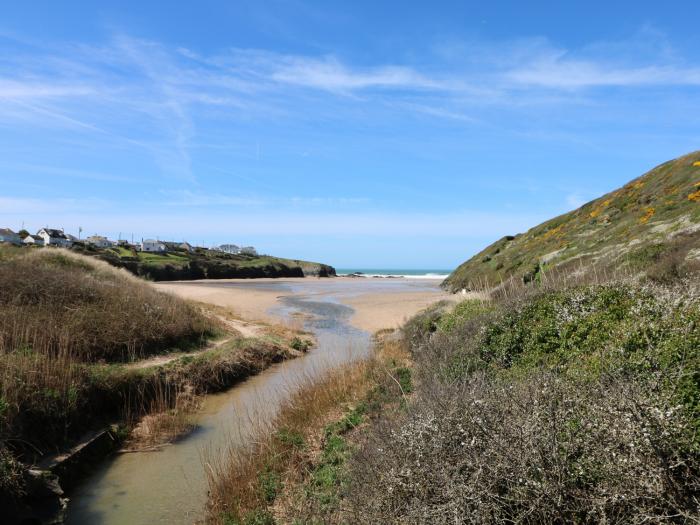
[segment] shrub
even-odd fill
[[[700,287],[694,281],[681,281],[671,286],[634,282],[584,286],[548,291],[522,290],[522,294],[489,303],[461,303],[451,312],[428,312],[411,321],[403,339],[417,362],[417,396],[403,418],[385,420],[376,424],[351,461],[346,519],[353,522],[440,523],[559,523],[696,521],[700,488],[700,322]]]
[[[689,456],[688,428],[678,408],[653,385],[625,381],[597,384],[568,382],[551,373],[538,373],[525,380],[504,382],[477,373],[466,386],[439,389],[441,403],[436,403],[437,392],[419,402],[401,424],[380,428],[352,461],[349,513],[356,522],[435,523],[499,523],[640,522],[674,516],[680,519],[696,517],[698,483],[696,458]]]

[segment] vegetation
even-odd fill
[[[385,416],[404,403],[406,393],[412,386],[406,363],[406,356],[396,342],[386,341],[373,359],[348,365],[330,372],[319,380],[302,386],[284,407],[270,428],[261,428],[253,451],[232,450],[229,457],[212,459],[209,465],[210,499],[208,522],[226,524],[317,523],[341,520],[338,506],[350,480],[348,473],[349,461],[357,447],[351,438],[360,434],[367,422],[381,413]]]
[[[446,281],[451,288],[478,290],[460,304],[437,303],[406,323],[396,336],[385,336],[377,345],[377,354],[360,377],[341,369],[333,378],[350,378],[336,404],[300,397],[282,414],[279,422],[285,438],[272,437],[238,470],[225,469],[213,479],[236,479],[222,490],[214,483],[213,522],[238,523],[681,523],[700,522],[700,309],[698,198],[700,153],[665,164],[607,196],[517,237],[503,239],[466,263]],[[288,413],[313,414],[308,422],[290,426],[285,418]]]
[[[59,451],[75,442],[85,432],[119,421],[130,425],[153,413],[139,428],[146,441],[159,439],[158,435],[175,433],[187,428],[187,411],[196,406],[196,396],[226,387],[310,346],[307,340],[299,338],[299,332],[276,327],[252,340],[226,333],[221,311],[212,316],[201,307],[155,290],[136,277],[99,260],[58,249],[0,249],[0,272],[3,282],[0,292],[0,513],[7,513],[32,484],[26,468],[48,453]],[[162,361],[141,361],[156,354],[163,354]],[[209,344],[212,337],[226,338]]]
[[[331,267],[323,264],[261,255],[231,254],[198,248],[191,252],[175,246],[165,253],[139,252],[130,248],[118,247],[102,249],[76,242],[72,250],[83,255],[96,257],[114,266],[125,269],[134,274],[154,281],[233,278],[328,276],[335,275],[335,270]]]
[[[135,278],[123,271],[116,271],[108,265],[97,260],[82,257],[65,250],[47,249],[21,252],[0,262],[3,285],[0,289],[0,355],[15,354],[19,351],[57,359],[63,356],[90,362],[102,360],[125,361],[162,351],[185,340],[196,342],[212,334],[216,327],[192,305],[143,285]]]
[[[672,286],[634,282],[590,285],[559,289],[522,290],[518,298],[501,298],[486,304],[467,302],[452,312],[430,311],[411,321],[404,330],[404,344],[412,352],[419,376],[419,394],[405,417],[386,426],[376,426],[353,462],[352,480],[346,503],[351,521],[429,522],[434,523],[461,522],[644,522],[697,520],[700,483],[700,358],[697,352],[700,335],[700,286],[687,280]]]
[[[653,246],[665,261],[657,262],[660,266],[674,266],[682,272],[686,266],[697,266],[699,234],[700,210],[700,170],[698,163],[700,152],[696,152],[663,164],[616,190],[588,203],[576,210],[550,220],[522,234],[502,238],[458,267],[443,285],[453,291],[492,287],[513,278],[530,282],[555,268],[566,273],[590,271],[599,272],[621,269],[626,266],[639,268],[643,254]]]

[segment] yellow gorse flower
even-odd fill
[[[646,209],[645,215],[641,217],[639,221],[641,225],[642,224],[645,224],[653,217],[655,213],[655,209],[652,207],[650,207]]]

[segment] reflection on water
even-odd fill
[[[257,426],[273,419],[282,403],[299,385],[333,367],[365,356],[369,352],[370,335],[347,324],[354,310],[338,302],[341,298],[371,290],[404,291],[437,287],[436,283],[396,281],[381,283],[368,280],[362,283],[348,283],[341,280],[310,281],[306,282],[282,282],[208,283],[207,286],[242,286],[279,291],[284,297],[273,313],[287,317],[295,313],[310,314],[304,326],[315,333],[319,345],[303,357],[277,364],[226,392],[207,396],[197,417],[195,431],[177,442],[158,451],[118,455],[102,464],[71,496],[68,518],[69,524],[188,524],[202,518],[207,496],[205,467],[207,458],[215,457],[230,446],[243,447],[249,444]]]

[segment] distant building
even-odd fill
[[[79,238],[74,236],[74,235],[69,234],[65,234],[67,239],[72,243],[78,242],[82,242]]]
[[[184,242],[180,244],[179,247],[181,250],[184,250],[190,253],[194,252],[194,247],[187,242]]]
[[[86,239],[86,242],[98,248],[107,248],[114,247],[115,243],[103,236],[96,235],[92,235]]]
[[[45,246],[69,247],[73,244],[67,237],[62,230],[46,228],[42,228],[42,229],[38,231],[36,235],[42,238]]]
[[[130,245],[129,241],[124,239],[118,239],[117,241],[117,245],[126,247]]]
[[[219,246],[219,250],[225,253],[232,254],[239,254],[241,250],[242,249],[238,246],[234,244],[226,244]]]
[[[254,247],[250,246],[245,246],[247,247],[241,247],[239,253],[245,255],[258,255],[256,250]]]
[[[41,237],[37,235],[28,235],[22,241],[24,245],[44,246],[44,239]]]
[[[167,252],[167,248],[165,244],[158,240],[150,239],[146,239],[141,241],[140,247],[140,251],[145,252],[158,252],[162,253]]]
[[[6,228],[0,228],[0,243],[9,243],[17,245],[21,245],[22,241],[19,235],[10,229]]]

